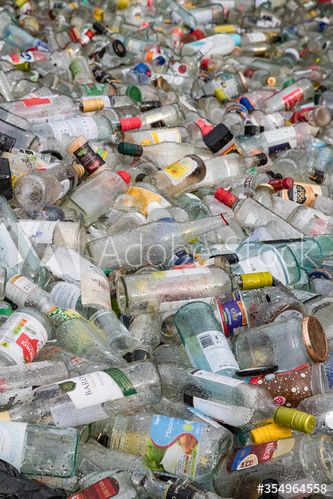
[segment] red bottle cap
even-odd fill
[[[127,171],[123,170],[120,170],[116,172],[124,181],[127,185],[130,183],[131,177],[129,173]]]
[[[123,132],[140,128],[142,124],[141,119],[140,117],[133,117],[129,118],[120,118],[119,120],[121,127],[121,131]]]
[[[203,70],[207,70],[209,65],[210,59],[208,58],[204,58],[201,60],[200,67]]]
[[[278,179],[273,179],[268,182],[274,189],[276,191],[282,190],[285,189],[289,189],[293,188],[294,184],[294,179],[290,177],[284,177],[286,178]]]
[[[238,197],[233,194],[229,191],[228,191],[223,188],[219,188],[215,193],[215,197],[216,199],[224,204],[229,207],[232,207],[238,199]]]

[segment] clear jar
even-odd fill
[[[312,316],[308,316],[304,318],[293,318],[253,328],[237,336],[235,340],[235,353],[241,369],[252,368],[269,365],[278,365],[280,371],[286,371],[304,363],[322,362],[327,359],[328,351],[328,346],[325,333],[319,321]]]

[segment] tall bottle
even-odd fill
[[[240,368],[233,354],[226,338],[222,331],[221,325],[217,320],[212,309],[207,303],[195,301],[180,308],[174,317],[174,321],[187,353],[192,363],[193,367],[231,376]]]

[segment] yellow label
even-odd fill
[[[164,168],[163,171],[167,173],[170,176],[174,178],[178,179],[184,176],[189,173],[191,169],[190,169],[189,165],[180,162],[176,162]]]
[[[215,33],[236,33],[237,31],[237,27],[234,25],[216,25],[214,29]]]
[[[322,195],[322,190],[320,186],[315,184],[309,184],[305,183],[295,182],[293,188],[287,190],[287,189],[280,191],[279,195],[284,199],[290,200],[295,202],[299,204],[303,204],[304,206],[313,207],[316,197]]]

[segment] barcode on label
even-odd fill
[[[203,349],[205,349],[209,347],[214,345],[214,343],[211,336],[209,335],[204,335],[206,336],[201,336],[199,339],[201,345]]]

